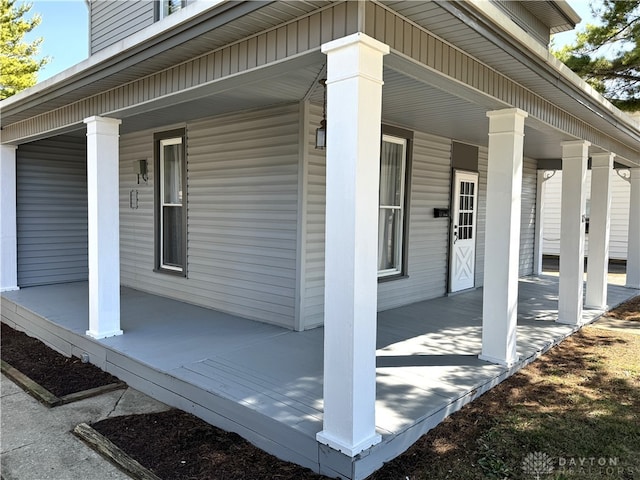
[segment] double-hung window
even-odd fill
[[[161,0],[158,4],[159,12],[158,16],[160,20],[178,11],[186,6],[186,0]]]
[[[186,180],[185,139],[184,130],[171,131],[155,135],[156,149],[156,226],[156,270],[186,275]]]
[[[390,135],[383,135],[381,146],[380,171],[378,253],[378,274],[380,278],[400,275],[404,273],[405,218],[406,200],[405,195],[407,168],[407,155],[408,143],[407,139]]]

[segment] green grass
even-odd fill
[[[640,335],[591,327],[586,327],[497,387],[462,409],[422,438],[404,454],[388,464],[373,476],[374,480],[389,479],[535,479],[538,471],[540,479],[640,479]],[[523,461],[528,455],[530,460],[536,451],[553,464],[553,472],[541,467],[523,469]]]

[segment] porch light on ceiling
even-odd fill
[[[323,117],[320,124],[320,127],[316,129],[316,137],[315,148],[317,149],[324,150],[326,147],[326,137],[327,133],[326,120],[326,79],[322,79],[318,82],[323,86]]]

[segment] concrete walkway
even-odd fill
[[[130,478],[88,447],[70,432],[80,422],[90,423],[114,416],[165,410],[167,406],[131,388],[111,392],[77,402],[49,409],[37,401],[2,374],[0,386],[0,455],[2,480],[126,480]]]

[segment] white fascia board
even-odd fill
[[[585,96],[594,101],[601,107],[618,122],[636,131],[640,136],[640,122],[618,109],[587,83],[553,55],[549,50],[536,41],[522,29],[517,26],[510,18],[488,0],[468,0],[466,3],[514,40],[518,42],[518,47],[524,51],[528,51],[545,62],[548,67],[549,72],[556,76],[558,82],[564,82],[577,89]]]
[[[86,59],[51,77],[0,102],[0,107],[4,109],[17,106],[26,99],[31,99],[35,96],[40,95],[50,90],[55,90],[65,85],[80,81],[84,77],[97,72],[111,61],[115,60],[120,61],[127,58],[129,51],[145,43],[152,43],[153,39],[191,21],[198,16],[225,3],[229,4],[230,0],[204,0],[191,3],[184,8],[130,36],[97,52]]]

